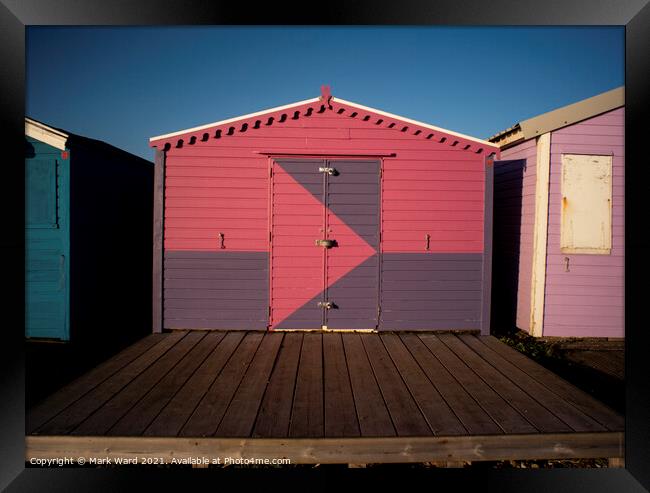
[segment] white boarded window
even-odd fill
[[[611,239],[612,235],[611,220],[612,178],[612,156],[563,154],[562,159],[561,191],[562,195],[561,214],[561,249],[562,253],[595,254],[609,254],[611,250]]]

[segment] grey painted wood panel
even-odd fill
[[[395,253],[382,253],[381,291],[381,313],[379,326],[380,330],[428,330],[473,329],[479,328],[481,321],[483,274],[483,263],[482,254]],[[454,269],[456,265],[462,266],[462,269]]]

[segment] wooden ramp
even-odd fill
[[[293,463],[360,463],[623,457],[623,417],[538,364],[490,336],[423,333],[394,333],[228,332],[178,331],[148,336],[76,380],[27,412],[26,458],[78,457],[159,457],[164,459],[197,457],[288,458]]]

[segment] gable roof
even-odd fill
[[[63,151],[69,149],[90,148],[97,152],[108,153],[123,157],[128,156],[130,159],[140,161],[148,164],[152,164],[150,161],[101,140],[90,138],[47,125],[33,118],[25,117],[25,135],[34,139],[52,146]]]
[[[70,135],[61,130],[47,125],[31,118],[25,117],[25,135],[45,143],[61,150],[66,150],[66,143]]]
[[[220,137],[225,130],[226,135],[231,135],[236,130],[245,131],[249,128],[259,128],[262,124],[267,125],[271,124],[277,119],[283,121],[287,118],[297,119],[302,113],[309,115],[313,112],[321,113],[325,111],[331,111],[351,117],[359,118],[365,121],[373,120],[374,124],[421,136],[425,139],[432,139],[438,142],[446,142],[451,146],[458,146],[465,150],[477,153],[488,151],[493,152],[498,151],[498,146],[488,141],[435,126],[331,96],[326,97],[319,97],[240,116],[149,138],[150,146],[168,149],[172,146],[180,146],[187,142],[193,144],[198,141],[205,141],[212,137]]]
[[[625,105],[624,85],[614,89],[557,109],[520,122],[492,136],[488,140],[498,145],[503,149],[545,133],[558,129],[615,109]]]

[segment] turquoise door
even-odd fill
[[[26,267],[25,318],[27,337],[69,340],[68,302],[69,282],[69,224],[68,207],[69,159],[63,159],[61,150],[27,137],[27,148],[25,184]]]

